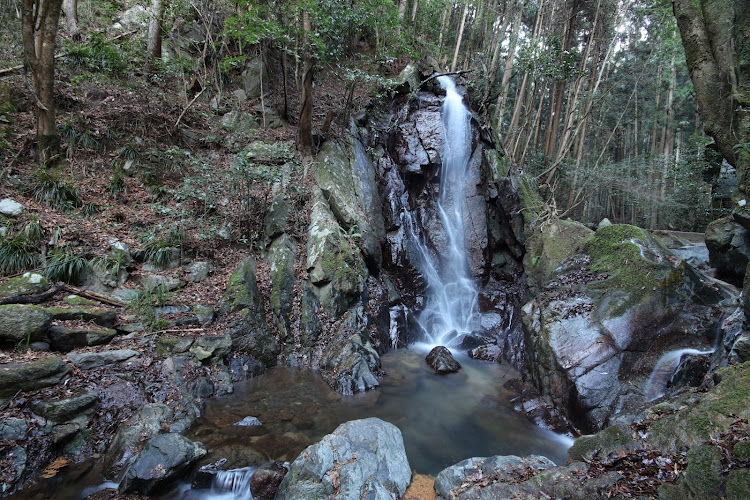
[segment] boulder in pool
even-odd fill
[[[461,369],[461,365],[453,357],[449,349],[443,346],[437,346],[432,349],[425,359],[428,365],[435,370],[436,373],[440,374],[444,374],[457,372]]]

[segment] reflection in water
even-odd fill
[[[216,460],[226,455],[238,456],[237,446],[247,447],[246,455],[270,459],[292,461],[307,446],[319,440],[345,421],[374,416],[395,424],[402,432],[410,465],[419,473],[434,475],[445,467],[472,456],[540,454],[560,464],[566,460],[570,440],[535,426],[513,410],[508,402],[509,393],[502,388],[503,381],[518,375],[505,365],[481,362],[457,355],[464,368],[458,373],[445,376],[433,374],[424,361],[425,353],[414,350],[398,350],[382,356],[383,369],[388,373],[377,390],[353,396],[342,396],[332,391],[313,371],[278,366],[265,375],[236,385],[234,394],[210,402],[205,414],[190,431],[189,438],[203,442]],[[239,427],[232,425],[250,415],[261,419],[262,427]]]

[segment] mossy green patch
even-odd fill
[[[746,441],[740,441],[735,444],[732,452],[732,456],[737,460],[742,461],[746,461],[750,460],[750,442]]]
[[[170,353],[178,342],[178,338],[166,338],[165,337],[157,339],[156,352],[158,355],[163,356]]]
[[[732,470],[727,477],[725,489],[725,497],[729,500],[745,500],[750,498],[750,470],[746,469],[740,469],[736,470]]]
[[[99,304],[98,302],[75,295],[69,295],[64,298],[63,301],[68,304],[74,306],[98,306]]]
[[[612,451],[622,449],[631,443],[630,435],[618,426],[610,426],[596,434],[592,435],[582,436],[577,439],[569,450],[569,456],[574,460],[583,460],[584,457],[588,458],[598,449],[603,456]]]

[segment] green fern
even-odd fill
[[[0,274],[6,275],[29,269],[36,267],[39,263],[40,258],[37,252],[36,242],[31,241],[22,231],[13,237],[4,237],[0,238]]]
[[[77,255],[72,252],[58,249],[51,252],[47,259],[47,264],[44,269],[44,275],[50,281],[63,281],[69,283],[74,283],[89,267],[89,262],[82,256]]]
[[[58,209],[66,209],[72,206],[76,207],[80,205],[80,199],[76,188],[61,178],[56,170],[48,169],[41,169],[36,172],[35,177],[30,186],[29,191],[32,197],[37,201],[41,203],[46,203],[51,206]]]

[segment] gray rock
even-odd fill
[[[230,351],[232,347],[232,337],[228,334],[221,336],[202,336],[197,338],[190,348],[189,351],[196,360],[210,364],[215,364],[222,363],[224,358]]]
[[[104,458],[104,465],[107,477],[117,477],[125,467],[131,463],[136,453],[136,446],[142,441],[156,435],[174,419],[174,410],[162,403],[151,403],[143,406],[126,421],[120,424],[116,433]]]
[[[554,463],[545,457],[532,455],[524,458],[512,456],[498,456],[479,458],[469,458],[445,469],[436,476],[434,486],[439,498],[449,499],[480,498],[476,493],[472,494],[472,489],[481,490],[486,484],[490,478],[494,481],[509,481],[528,474],[528,468],[539,471],[555,467]]]
[[[221,122],[223,128],[230,132],[238,134],[248,134],[253,130],[258,128],[257,121],[253,115],[244,111],[231,111],[224,115]]]
[[[23,205],[9,198],[4,199],[0,200],[0,214],[13,217],[20,215],[23,211],[24,208]]]
[[[0,297],[8,297],[20,295],[25,295],[41,293],[45,291],[49,288],[49,283],[42,275],[34,273],[27,272],[20,276],[14,277],[9,279],[0,286]]]
[[[70,361],[80,369],[86,370],[117,363],[133,358],[139,354],[137,351],[126,349],[120,350],[112,350],[97,352],[88,352],[82,353],[70,352],[67,356]]]
[[[276,110],[267,105],[263,106],[260,103],[252,108],[257,113],[260,126],[267,129],[274,129],[282,127],[286,123],[276,111]]]
[[[0,364],[0,401],[6,401],[20,391],[32,391],[58,384],[71,370],[64,361],[56,355],[29,362]]]
[[[269,90],[267,69],[260,58],[256,57],[248,61],[245,69],[242,73],[242,80],[244,90],[248,99],[254,99],[261,96],[261,86],[265,94]]]
[[[57,423],[65,422],[72,419],[93,406],[99,401],[99,396],[96,390],[91,389],[87,389],[70,397],[58,398],[47,400],[32,400],[31,405],[32,410],[37,414],[47,419]]]
[[[139,297],[140,293],[138,289],[123,288],[112,291],[112,296],[115,298],[125,302],[131,302],[135,300]]]
[[[275,239],[269,248],[267,257],[270,264],[271,280],[271,287],[270,304],[276,326],[279,331],[281,341],[288,343],[290,347],[294,345],[291,327],[291,320],[292,306],[294,302],[294,288],[296,280],[294,266],[296,254],[295,249],[288,235],[284,234]]]
[[[52,348],[48,342],[39,341],[37,342],[33,342],[29,344],[29,348],[33,351],[38,352],[43,352],[48,351]]]
[[[117,313],[113,310],[109,309],[85,307],[63,308],[62,307],[46,308],[52,315],[54,320],[69,321],[67,320],[76,321],[93,322],[98,325],[108,327],[112,327],[117,319]]]
[[[261,426],[262,424],[260,420],[256,417],[252,416],[248,416],[239,421],[233,424],[234,426],[249,427]]]
[[[232,93],[236,99],[238,104],[244,104],[247,100],[247,96],[244,90],[242,89],[238,89],[232,92]]]
[[[145,26],[149,23],[150,14],[148,9],[140,5],[135,5],[124,12],[119,18],[117,22],[114,26],[116,28],[126,28],[136,26]]]
[[[0,342],[9,342],[15,344],[26,341],[30,342],[46,340],[46,334],[50,328],[53,317],[47,310],[42,307],[32,305],[16,304],[8,304],[6,305],[0,305]]]
[[[68,328],[57,326],[51,326],[48,332],[50,343],[53,349],[66,352],[78,347],[101,345],[108,343],[114,338],[117,333],[116,329],[90,329],[84,328],[78,329]]]
[[[216,313],[212,307],[206,306],[199,304],[195,304],[193,307],[193,312],[198,319],[199,323],[203,325],[206,325],[210,324],[214,321]]]
[[[152,491],[176,478],[188,467],[208,452],[200,442],[193,442],[181,435],[173,433],[159,435],[149,440],[132,465],[127,469],[118,489],[122,493],[130,492],[144,494],[148,494]]]
[[[597,226],[597,228],[601,228],[609,226],[613,225],[612,224],[612,223],[609,219],[605,217],[605,218],[601,220]]]
[[[366,498],[375,500],[396,499],[403,495],[411,480],[411,471],[405,451],[401,434],[397,427],[376,418],[345,422],[318,443],[307,448],[290,466],[290,470],[281,482],[276,496],[277,500],[292,500],[325,498],[340,500],[346,499],[355,500]]]
[[[354,311],[350,311],[341,322],[328,343],[326,350],[322,353],[319,364],[331,378],[327,381],[338,392],[349,395],[358,392],[362,392],[376,387],[380,384],[374,374],[380,370],[380,357],[369,341],[362,338],[366,335],[366,328],[363,319]]]
[[[106,268],[103,266],[92,265],[87,267],[80,278],[81,286],[85,289],[104,294],[112,293],[114,289],[123,285],[127,280],[129,275],[126,269],[122,268],[116,270],[112,268]]]
[[[284,477],[288,471],[284,464],[275,461],[271,461],[262,465],[251,475],[250,488],[253,500],[273,500]]]
[[[15,440],[21,440],[26,438],[28,427],[25,419],[21,418],[9,417],[3,420],[0,424],[0,439]]]
[[[439,374],[454,373],[461,369],[461,365],[453,357],[449,349],[443,346],[435,346],[428,354],[425,359],[428,365],[435,370],[435,372]]]
[[[180,288],[184,286],[184,282],[178,278],[153,274],[150,274],[141,279],[141,286],[148,291],[153,291],[163,287],[165,290],[172,291]]]
[[[14,484],[20,480],[26,469],[26,467],[28,456],[25,448],[21,446],[13,446],[5,456],[7,460],[7,469],[4,469],[4,476],[7,477],[10,484]],[[5,487],[6,482],[1,485],[1,486]]]
[[[188,274],[186,279],[191,282],[200,282],[206,279],[214,267],[210,262],[201,261],[197,261],[190,264],[186,269]]]
[[[705,241],[709,252],[709,258],[711,266],[717,268],[718,276],[741,284],[750,258],[750,236],[747,229],[733,221],[730,216],[711,222],[706,229]]]

